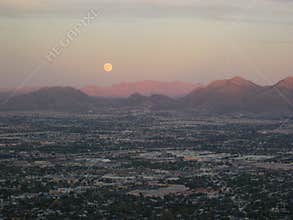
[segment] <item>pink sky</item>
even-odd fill
[[[131,0],[109,1],[100,0],[96,1],[84,0],[39,1],[29,0],[24,1],[4,0],[0,2],[0,26],[1,30],[0,41],[1,50],[0,54],[1,78],[0,87],[15,87],[23,84],[27,86],[52,85],[65,85],[82,86],[91,84],[102,85],[109,85],[120,82],[130,82],[142,80],[150,80],[171,81],[178,80],[196,83],[206,83],[215,79],[228,78],[238,75],[262,84],[270,84],[293,74],[293,29],[293,3],[289,1],[267,0],[251,0],[249,5],[243,1],[211,0],[201,1],[191,0],[155,1]],[[82,29],[80,33],[70,44],[52,63],[45,63],[40,66],[48,52],[60,42],[74,25],[78,24],[89,10],[104,10],[96,19]],[[110,61],[113,65],[113,71],[109,73],[103,72],[103,64]]]

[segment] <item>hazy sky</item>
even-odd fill
[[[151,0],[0,0],[0,72],[1,76],[0,87],[15,87],[22,83],[27,86],[52,85],[66,85],[81,86],[90,84],[105,85],[121,82],[149,79],[168,81],[178,80],[205,83],[215,79],[231,77],[235,75],[239,75],[259,83],[267,84],[288,76],[293,75],[293,0]],[[80,23],[90,10],[99,11],[99,16],[89,24],[80,29],[80,34],[72,40],[59,56],[50,63],[45,60],[46,55],[64,39],[68,31]],[[113,71],[109,73],[103,72],[103,64],[110,61],[113,65]]]

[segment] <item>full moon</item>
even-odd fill
[[[107,72],[111,72],[113,68],[112,64],[111,63],[108,63],[104,64],[104,70]]]

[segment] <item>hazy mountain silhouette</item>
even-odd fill
[[[250,108],[250,111],[259,113],[262,112],[269,112],[280,113],[292,112],[293,108],[293,77],[289,77],[285,79],[272,86],[268,86],[263,88],[261,92],[252,97],[251,98],[247,104]]]
[[[173,98],[160,94],[147,96],[139,93],[135,93],[126,98],[101,98],[90,96],[79,90],[69,87],[54,87],[46,88],[13,97],[6,103],[0,105],[1,110],[31,110],[66,111],[81,111],[98,110],[102,108],[108,108],[112,107],[119,108],[146,108],[150,110],[160,110],[164,109],[177,110],[194,110],[198,112],[209,113],[219,113],[223,114],[228,113],[261,113],[284,114],[293,113],[293,77],[289,77],[271,86],[261,86],[240,77],[235,77],[231,79],[214,81],[205,87],[195,89],[186,96],[179,98]]]
[[[6,102],[2,104],[1,108],[4,109],[27,110],[64,110],[68,111],[75,110],[79,110],[89,108],[95,101],[90,97],[78,90],[70,87],[50,87],[48,88],[43,88],[33,92],[20,95],[13,97]]]
[[[88,86],[81,89],[84,93],[90,96],[103,97],[115,97],[126,98],[135,93],[138,93],[145,96],[149,96],[157,94],[164,95],[171,97],[180,97],[184,96],[188,94],[192,91],[200,86],[199,84],[195,84],[177,81],[173,82],[163,82],[147,80],[146,81],[142,81],[130,83],[122,83],[114,85],[108,87]]]
[[[193,91],[193,92],[186,96],[181,100],[183,106],[185,106],[193,108],[197,108],[203,111],[223,113],[227,112],[231,112],[244,111],[249,109],[249,106],[247,106],[247,101],[253,97],[256,94],[261,91],[262,87],[240,77],[236,77],[226,80],[221,80],[215,81],[211,83],[207,86],[201,89]]]
[[[21,88],[16,89],[6,88],[0,88],[0,103],[3,102],[7,101],[5,100],[8,99],[13,93],[13,96],[16,96],[24,94],[31,93],[31,92],[39,90],[42,87],[23,87]]]

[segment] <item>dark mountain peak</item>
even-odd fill
[[[70,87],[45,87],[33,92],[23,95],[23,97],[26,97],[31,99],[34,98],[35,100],[39,102],[43,99],[48,101],[48,100],[62,103],[62,101],[67,102],[77,101],[78,102],[89,100],[90,98],[89,96],[77,89]]]
[[[159,94],[158,94],[154,94],[149,97],[150,98],[160,98],[173,99],[168,96]]]
[[[235,85],[242,87],[253,87],[255,88],[260,87],[260,86],[256,84],[251,81],[250,81],[238,76],[236,76],[229,80],[229,82]]]
[[[174,100],[173,98],[163,95],[158,94],[154,94],[149,97],[147,98],[151,101],[156,102],[159,104],[165,102],[173,102]]]
[[[253,88],[259,87],[259,86],[252,82],[241,77],[237,76],[230,79],[222,80],[218,80],[213,82],[209,84],[206,88],[221,89],[226,87],[227,88],[232,87],[230,86],[247,88],[249,87]]]
[[[60,94],[60,93],[67,94],[78,94],[86,96],[86,94],[85,94],[79,90],[72,87],[62,87],[57,86],[53,87],[45,87],[38,90],[34,91],[31,93],[29,94],[38,94],[42,93],[53,94],[57,93]]]
[[[262,87],[255,84],[243,78],[239,77],[234,77],[230,79],[218,80],[213,82],[206,87],[190,94],[183,99],[186,105],[195,108],[200,109],[204,109],[205,111],[222,112],[239,112],[243,111],[247,109],[246,103],[249,99],[260,91]]]
[[[245,83],[249,82],[249,81],[239,76],[236,76],[228,80],[229,81],[233,83]]]
[[[71,87],[46,87],[33,92],[21,95],[16,96],[9,100],[3,107],[9,109],[15,109],[24,110],[28,109],[33,110],[71,110],[84,109],[88,104],[92,102],[92,98],[83,93],[79,90]]]
[[[147,97],[142,95],[143,94],[138,93],[134,93],[128,97],[130,98],[128,99],[144,99]]]
[[[275,87],[280,88],[284,88],[288,89],[293,90],[293,77],[288,77],[278,82],[275,86]]]
[[[127,98],[127,103],[131,105],[134,105],[143,103],[147,101],[148,99],[148,97],[144,96],[139,93],[135,93],[131,95]]]

